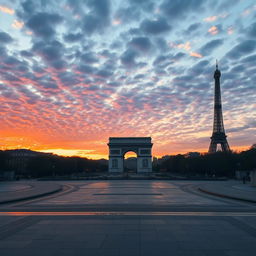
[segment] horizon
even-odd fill
[[[256,5],[253,0],[243,1],[180,1],[173,5],[169,0],[153,1],[122,0],[84,1],[61,0],[57,2],[25,1],[12,1],[2,0],[0,6],[0,90],[1,108],[0,149],[28,148],[35,151],[46,152],[66,156],[78,156],[93,159],[108,158],[108,137],[153,137],[153,155],[158,157],[190,152],[208,152],[213,123],[214,83],[215,60],[218,59],[219,68],[222,74],[220,81],[224,123],[230,149],[239,151],[247,149],[256,141],[255,75],[256,45]]]
[[[106,155],[102,155],[101,157],[97,155],[97,157],[95,158],[91,158],[87,156],[89,155],[84,155],[80,153],[79,154],[80,150],[73,150],[79,152],[76,154],[72,154],[70,151],[72,150],[68,150],[68,153],[62,153],[62,151],[61,149],[53,150],[47,150],[43,151],[37,150],[33,150],[29,148],[11,148],[7,149],[0,149],[4,151],[5,150],[29,150],[41,153],[50,153],[58,156],[67,157],[77,157],[86,158],[90,160],[107,160],[108,162],[108,154]],[[155,156],[158,159],[162,158],[166,156],[170,156],[185,155],[188,153],[200,153],[201,155],[208,154],[208,152],[206,151],[202,152],[198,151],[187,151],[185,152],[181,152],[170,154],[167,153],[167,154],[159,156],[160,155],[152,155],[152,160]],[[128,151],[124,156],[124,159],[135,158],[137,158],[137,154],[136,153],[132,151]],[[244,148],[243,147],[236,150],[232,150],[233,153],[240,153],[243,151],[249,150],[250,149],[252,145],[251,146]]]

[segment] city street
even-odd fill
[[[6,256],[13,255],[50,255],[121,255],[193,255],[197,256],[206,255],[241,256],[253,255],[256,250],[256,204],[212,196],[199,191],[198,187],[202,185],[207,186],[207,181],[155,181],[118,180],[114,181],[70,181],[48,182],[52,187],[54,183],[62,185],[63,191],[40,198],[0,205],[0,255]],[[20,194],[34,186],[21,182],[10,186],[9,191],[16,192]],[[0,190],[2,195],[8,191],[8,185],[4,184]],[[212,187],[215,182],[208,182]]]

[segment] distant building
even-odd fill
[[[13,150],[6,150],[7,153],[9,157],[8,156],[7,165],[9,170],[12,171],[16,171],[16,173],[22,174],[26,174],[28,163],[31,158],[43,155],[53,155],[50,153],[46,153],[38,152],[26,149],[17,149]]]
[[[161,158],[158,158],[158,164],[160,164],[167,160],[171,158],[171,156],[170,155],[166,155]]]
[[[153,166],[154,166],[158,165],[158,158],[157,157],[153,157],[153,161],[152,162]]]
[[[198,152],[189,152],[185,154],[186,159],[187,158],[192,157],[199,157],[200,155],[200,153]]]
[[[153,143],[151,141],[151,137],[110,137],[108,145],[109,147],[109,172],[116,173],[124,173],[124,157],[127,152],[134,152],[137,156],[136,173],[147,173],[152,172],[152,153],[151,155]]]
[[[213,132],[211,138],[211,142],[209,148],[208,153],[214,153],[218,151],[217,145],[221,145],[221,151],[225,152],[229,152],[231,151],[229,145],[227,141],[227,137],[225,133],[223,118],[222,111],[221,95],[220,82],[221,73],[219,69],[218,70],[218,65],[216,62],[216,69],[214,73],[215,84],[214,99],[214,113]]]

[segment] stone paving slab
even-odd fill
[[[0,189],[0,204],[2,204],[20,201],[29,199],[33,199],[39,197],[51,194],[57,192],[61,191],[62,188],[61,185],[55,183],[31,181],[32,182],[1,182],[0,184],[0,188],[3,187],[3,190]],[[7,189],[9,185],[10,189]]]
[[[226,203],[219,200],[204,197],[183,191],[180,187],[189,183],[184,182],[162,181],[161,182],[157,181],[83,181],[85,182],[71,183],[77,187],[77,189],[60,197],[50,198],[43,201],[33,203],[34,206],[60,206],[64,205],[72,207],[76,205],[97,205],[100,207],[103,205],[111,205],[115,204],[126,206],[135,205],[139,206],[148,205],[156,206],[165,205],[171,206],[172,205],[178,205],[182,206],[191,204],[195,206],[199,206],[203,204],[212,205],[226,205]]]
[[[216,255],[220,256],[243,255],[254,255],[256,248],[256,228],[254,224],[244,224],[243,219],[209,216],[204,218],[196,216],[192,217],[184,216],[171,217],[135,216],[131,217],[127,216],[110,216],[102,218],[101,216],[88,217],[82,216],[76,218],[69,216],[60,218],[59,216],[51,217],[44,216],[35,218],[28,217],[23,221],[24,225],[10,231],[12,228],[6,229],[13,224],[7,224],[5,233],[7,233],[0,241],[0,255],[27,255],[50,255],[138,255],[143,256],[154,255],[201,256]],[[253,221],[256,217],[251,217]]]
[[[250,184],[241,184],[241,182],[234,181],[230,181],[228,182],[203,184],[199,186],[199,190],[206,193],[221,197],[245,201],[249,202],[256,203],[256,189],[255,187],[251,187]]]

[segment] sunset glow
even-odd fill
[[[221,87],[225,130],[232,150],[248,149],[256,140],[255,76],[256,42],[255,1],[216,1],[213,6],[210,1],[182,1],[170,0],[152,1],[122,0],[74,1],[69,0],[51,1],[12,1],[2,0],[0,7],[0,106],[1,112],[0,149],[28,148],[37,151],[50,152],[66,156],[81,156],[95,159],[108,158],[108,137],[152,136],[153,144],[153,156],[159,156],[196,151],[207,152],[209,146],[213,120],[213,95],[215,60],[218,59],[221,72]]]

